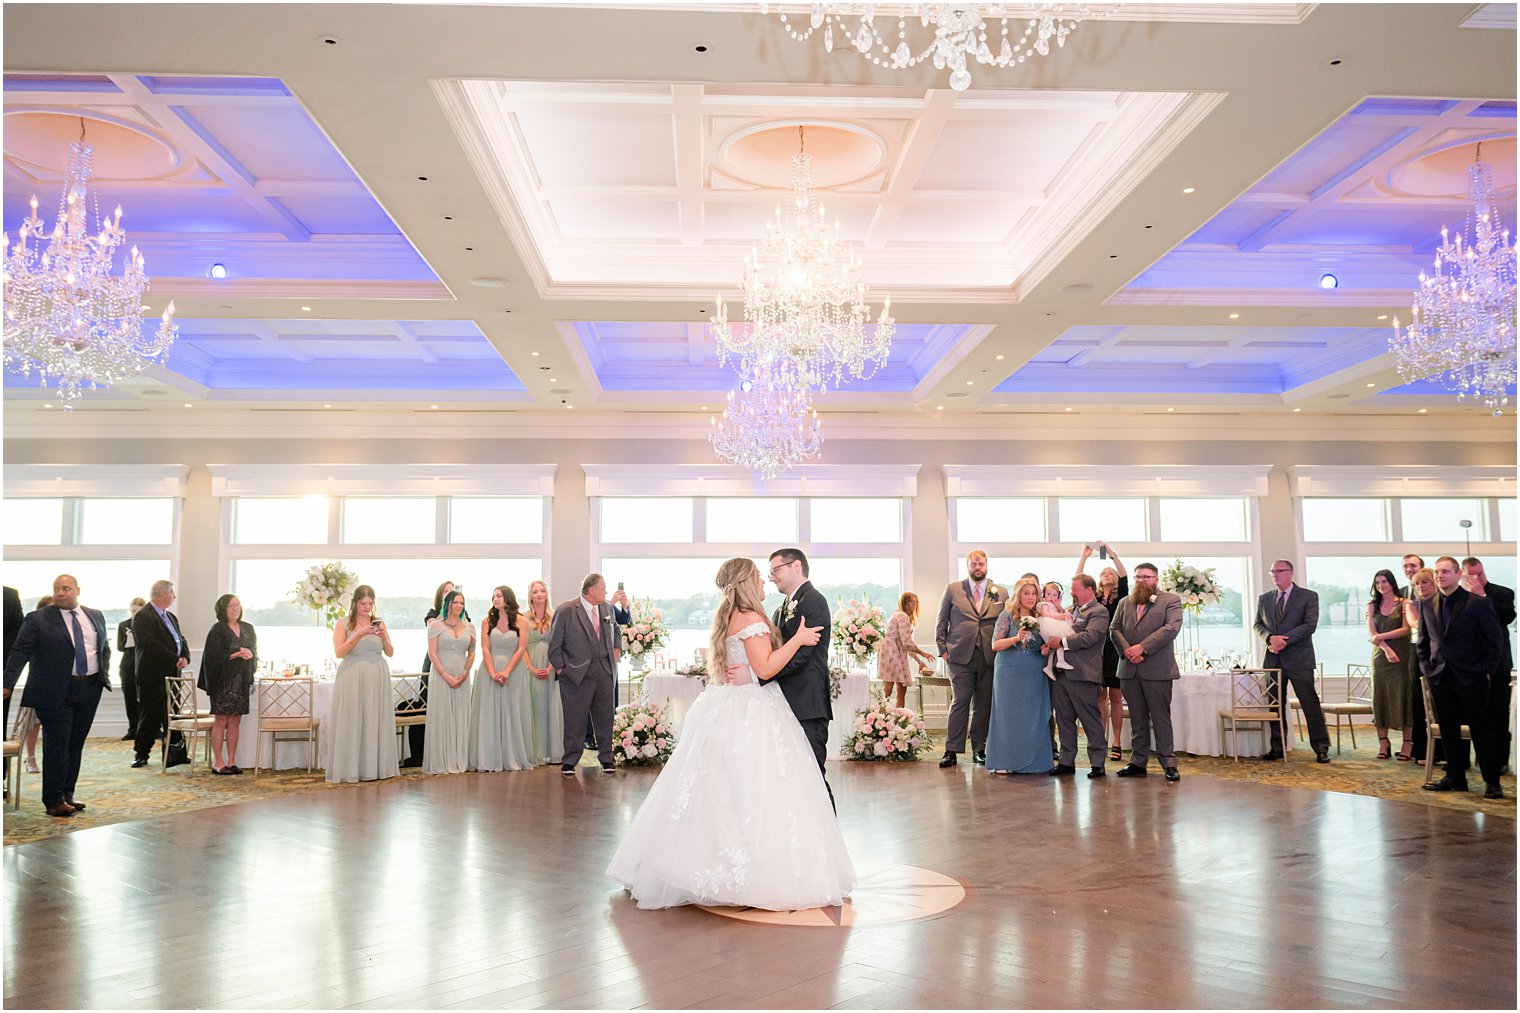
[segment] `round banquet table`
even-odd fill
[[[686,713],[707,684],[705,679],[676,675],[660,675],[650,674],[643,681],[643,695],[666,709],[678,739]],[[826,755],[830,760],[839,758],[846,725],[855,712],[867,708],[869,692],[869,676],[864,672],[848,674],[843,683],[840,697],[832,705],[834,718],[830,725]]]
[[[275,741],[272,758],[268,740],[263,743],[263,767],[267,769],[305,769],[308,764],[308,748],[306,738],[298,733],[283,732]],[[334,687],[334,681],[318,679],[313,684],[313,710],[319,721],[317,763],[315,769],[326,769],[331,707]],[[249,770],[254,768],[256,742],[258,738],[258,710],[257,687],[256,683],[250,694],[250,712],[242,719],[239,742],[234,761],[238,767]],[[420,673],[393,673],[392,682],[395,698],[416,699],[420,693],[423,677]],[[399,755],[405,759],[404,744]],[[410,738],[402,736],[402,743]]]
[[[1229,710],[1231,703],[1231,672],[1205,672],[1184,672],[1173,684],[1172,716],[1175,750],[1195,755],[1218,756],[1227,754],[1228,743],[1221,736],[1220,710]],[[1267,727],[1254,723],[1239,727],[1240,745],[1238,751],[1241,756],[1259,756],[1267,751]],[[1290,709],[1287,726],[1286,749],[1292,749],[1294,742],[1294,718]],[[1126,717],[1125,739],[1126,751],[1130,740],[1131,731]],[[1228,737],[1227,726],[1224,735]]]

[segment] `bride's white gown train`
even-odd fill
[[[606,872],[628,888],[640,908],[662,908],[689,904],[743,906],[773,910],[796,910],[839,905],[855,886],[855,874],[813,752],[778,686],[759,683],[751,672],[749,685],[709,685],[688,711],[678,745],[639,810]],[[748,664],[741,639],[766,634],[768,627],[757,622],[726,639],[729,664]]]

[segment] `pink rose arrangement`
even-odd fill
[[[930,739],[923,723],[911,709],[888,706],[884,701],[878,700],[865,710],[857,711],[849,726],[849,734],[843,741],[840,754],[846,759],[858,760],[917,761],[920,751],[929,747]]]
[[[651,701],[644,699],[620,707],[615,713],[613,724],[613,751],[615,762],[626,766],[661,765],[667,760],[675,748],[676,738],[667,718],[659,706]]]
[[[831,633],[831,647],[863,663],[871,658],[884,639],[887,617],[880,607],[871,605],[868,601],[861,601],[852,599],[834,614]]]
[[[647,602],[635,598],[630,601],[630,624],[623,628],[623,650],[631,657],[636,658],[658,649],[669,641],[670,631],[663,619],[662,610],[648,606]]]

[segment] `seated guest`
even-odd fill
[[[1489,711],[1489,683],[1502,656],[1503,632],[1489,598],[1475,595],[1460,586],[1460,571],[1455,557],[1443,556],[1436,563],[1435,572],[1438,594],[1420,603],[1422,637],[1418,650],[1423,675],[1430,681],[1442,738],[1447,747],[1446,774],[1440,781],[1422,786],[1430,791],[1468,791],[1467,772],[1470,763],[1468,742],[1461,737],[1461,725],[1467,725],[1486,788],[1484,799],[1504,799],[1499,778],[1505,761],[1498,753]]]
[[[1123,723],[1123,695],[1118,673],[1119,652],[1110,639],[1105,639],[1102,663],[1103,679],[1100,709],[1104,712],[1106,724],[1110,730],[1108,759],[1114,761],[1122,759],[1121,746]],[[1127,569],[1107,542],[1097,542],[1115,564],[1100,571],[1097,600],[1107,611],[1111,620],[1116,614],[1119,602],[1129,595]],[[1090,546],[1084,546],[1076,573],[1082,574],[1092,550]]]
[[[134,597],[129,605],[129,616],[117,626],[117,646],[119,657],[118,675],[127,717],[127,730],[121,741],[135,741],[139,711],[139,703],[135,671],[135,642],[132,631],[133,620],[139,610],[148,603],[142,597]]]
[[[335,677],[328,732],[329,754],[325,778],[329,782],[356,782],[394,777],[399,774],[393,692],[387,659],[395,653],[386,625],[375,613],[375,592],[368,584],[354,589],[348,616],[333,629],[334,653],[340,661]]]
[[[235,764],[242,715],[248,713],[257,660],[257,642],[253,625],[243,620],[240,600],[233,594],[223,594],[215,604],[216,622],[205,637],[198,684],[208,694],[213,720],[210,736],[212,773],[237,775],[243,773]]]
[[[1377,759],[1388,759],[1392,750],[1388,735],[1390,727],[1399,727],[1403,733],[1398,760],[1410,760],[1412,745],[1412,714],[1409,707],[1410,687],[1409,655],[1411,651],[1410,634],[1409,603],[1398,594],[1395,576],[1385,568],[1375,575],[1372,586],[1372,597],[1366,609],[1366,619],[1370,642],[1373,646],[1371,662],[1374,720],[1380,743]]]
[[[428,732],[424,748],[422,770],[427,773],[461,773],[467,770],[469,758],[470,698],[469,677],[476,650],[476,639],[474,627],[464,616],[464,596],[457,589],[446,593],[443,599],[441,616],[431,621],[428,628],[428,650],[431,666],[429,703],[426,721]]]
[[[900,597],[897,610],[889,620],[878,658],[878,675],[884,686],[884,694],[888,692],[888,687],[896,687],[896,708],[905,707],[907,687],[912,683],[909,658],[916,657],[919,675],[931,674],[927,663],[932,663],[933,657],[918,647],[913,636],[913,630],[919,614],[919,599],[913,592],[905,592]]]

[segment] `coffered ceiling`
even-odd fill
[[[123,225],[148,258],[152,304],[175,298],[183,335],[164,368],[79,403],[75,417],[106,409],[153,418],[189,403],[227,413],[261,408],[425,410],[446,397],[449,408],[689,414],[701,421],[735,381],[705,331],[715,294],[736,306],[739,265],[780,198],[798,144],[813,155],[824,204],[864,260],[873,302],[890,292],[900,328],[888,364],[873,377],[823,394],[819,409],[912,418],[1164,406],[1183,413],[1413,414],[1469,411],[1429,384],[1404,385],[1386,351],[1391,325],[1445,226],[1465,215],[1465,172],[1478,144],[1495,170],[1505,222],[1515,222],[1515,28],[1514,5],[1125,5],[1080,28],[1061,50],[1012,70],[977,69],[972,89],[955,94],[931,67],[896,75],[847,52],[801,46],[750,5],[23,5],[5,7],[5,228],[13,233],[34,191],[50,224],[64,149],[83,123],[100,165],[102,206],[124,205]],[[27,424],[50,403],[47,391],[7,374],[6,423]]]

